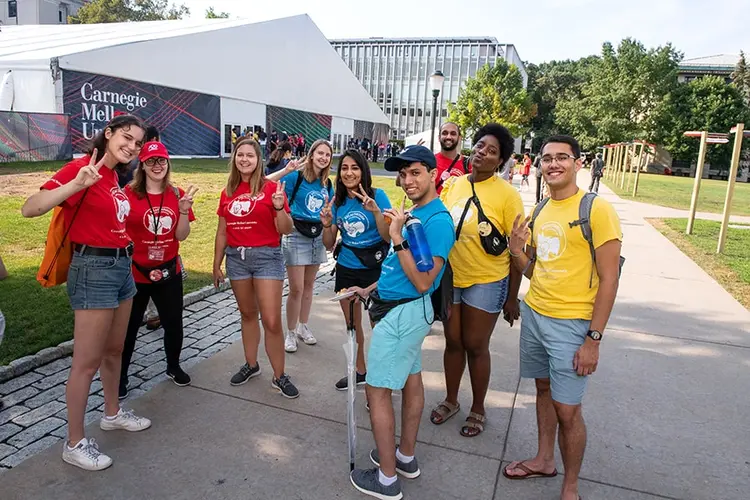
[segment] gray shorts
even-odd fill
[[[297,266],[318,265],[326,263],[328,259],[325,247],[323,244],[322,236],[315,238],[310,238],[303,236],[295,228],[291,234],[283,236],[282,242],[282,246],[284,261],[287,266]]]
[[[281,249],[278,247],[227,247],[225,251],[227,276],[231,281],[249,279],[263,279],[284,281],[285,271]]]
[[[573,366],[574,355],[584,342],[589,329],[590,321],[579,319],[557,319],[539,314],[525,303],[521,302],[520,366],[521,378],[550,379],[552,399],[562,404],[577,405],[581,403],[585,392],[588,376],[578,376]]]

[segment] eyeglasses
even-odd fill
[[[167,158],[150,158],[144,162],[146,166],[152,167],[158,164],[158,165],[163,166],[167,165],[168,161]]]
[[[559,165],[565,162],[569,159],[576,160],[577,158],[572,155],[564,153],[560,153],[553,156],[549,155],[546,155],[541,158],[541,163],[544,165],[551,165],[553,161],[557,162]]]

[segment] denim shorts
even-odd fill
[[[453,304],[465,303],[469,306],[491,314],[496,314],[500,312],[507,298],[508,292],[509,278],[507,277],[499,281],[483,284],[478,284],[463,288],[453,287]]]
[[[136,290],[131,267],[132,261],[130,257],[122,256],[118,258],[114,257],[104,257],[74,253],[68,273],[67,284],[67,290],[72,310],[99,309],[113,309],[119,307],[120,303],[135,296]]]
[[[574,369],[573,362],[575,354],[585,340],[591,321],[580,319],[558,319],[539,314],[525,303],[521,301],[520,367],[521,376],[525,378],[550,378],[552,399],[562,404],[577,405],[581,403],[585,392],[588,377],[578,375]]]
[[[315,238],[309,238],[299,233],[295,228],[291,234],[282,236],[282,247],[285,265],[290,266],[295,266],[318,265],[326,263],[328,259],[322,236]]]
[[[227,276],[231,281],[249,279],[263,279],[284,281],[285,275],[285,270],[281,250],[279,247],[227,247],[225,251]]]
[[[427,320],[432,319],[433,313],[432,304],[430,300],[422,298],[398,306],[388,312],[384,318],[375,325],[367,357],[367,370],[366,382],[369,386],[397,390],[403,389],[409,376],[422,372],[422,344],[431,327]]]

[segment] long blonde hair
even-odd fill
[[[314,182],[318,177],[324,185],[329,176],[333,158],[333,151],[329,141],[320,138],[313,143],[307,156],[307,160],[303,169],[302,173],[306,181],[310,183]],[[314,153],[319,146],[328,147],[331,152],[331,158],[327,167],[322,170],[319,176],[315,174],[315,169],[313,165],[313,161]]]
[[[144,162],[140,162],[138,166],[134,171],[133,178],[129,184],[130,190],[137,195],[140,200],[145,197],[147,193],[146,188],[146,180],[147,176],[145,169]],[[171,168],[171,160],[167,157],[167,172],[165,176],[162,180],[162,192],[166,192],[168,188],[173,187],[170,180]]]
[[[247,137],[236,142],[229,161],[229,176],[226,188],[226,194],[231,197],[242,181],[241,175],[236,166],[236,158],[237,152],[241,146],[250,145],[255,151],[257,159],[257,164],[255,169],[252,173],[249,181],[250,193],[252,195],[261,192],[264,182],[264,166],[261,148],[258,142],[251,138]]]

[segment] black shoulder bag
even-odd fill
[[[297,218],[293,218],[294,227],[296,228],[299,233],[308,238],[314,239],[322,235],[323,225],[320,221],[309,221]],[[289,200],[290,207],[293,203],[304,179],[304,175],[300,172],[292,192],[292,194]],[[326,187],[330,187],[330,180],[327,180]]]
[[[350,250],[355,255],[362,265],[369,269],[374,269],[380,267],[385,259],[390,249],[390,243],[382,240],[378,243],[368,247],[356,247],[345,244],[342,240],[341,246]]]
[[[458,241],[463,224],[471,203],[476,206],[478,213],[478,229],[481,244],[485,252],[490,255],[497,256],[501,255],[507,248],[507,237],[501,233],[484,213],[475,191],[473,180],[470,177],[469,181],[472,189],[472,197],[468,199],[456,230],[456,240]]]

